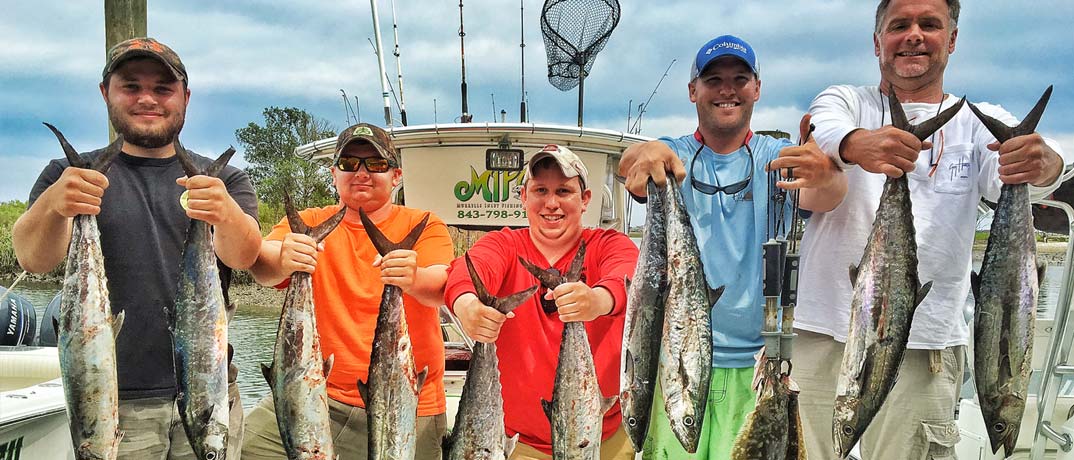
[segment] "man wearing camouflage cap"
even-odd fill
[[[245,172],[228,165],[217,178],[203,175],[186,178],[173,147],[183,126],[190,95],[188,72],[176,52],[154,39],[142,37],[121,42],[109,50],[99,87],[115,130],[124,140],[122,151],[105,174],[90,169],[68,168],[67,159],[53,160],[40,175],[29,196],[30,207],[14,225],[12,240],[20,265],[29,272],[47,273],[63,262],[71,236],[73,215],[96,215],[113,313],[125,312],[125,322],[116,339],[120,431],[124,434],[119,447],[119,458],[195,459],[175,408],[176,382],[167,311],[174,309],[181,253],[191,218],[213,224],[216,255],[228,268],[245,269],[255,261],[259,244],[256,194]],[[229,459],[237,459],[241,442],[242,409],[234,381],[238,370],[232,366],[229,372],[229,401],[231,411]],[[197,167],[205,169],[213,160],[191,153]],[[92,162],[104,149],[83,155]],[[186,195],[185,205],[180,203],[180,195]]]
[[[335,356],[327,381],[332,435],[336,454],[343,459],[364,459],[367,455],[368,426],[365,406],[355,382],[367,380],[375,328],[384,284],[391,284],[402,288],[406,322],[412,345],[415,369],[429,368],[419,396],[416,427],[416,459],[441,459],[441,439],[446,430],[446,401],[443,380],[445,357],[438,308],[442,303],[447,267],[453,256],[453,246],[445,224],[433,214],[412,250],[394,250],[380,258],[359,218],[360,208],[391,241],[400,241],[423,219],[428,212],[391,203],[392,191],[400,184],[403,172],[394,146],[387,132],[378,127],[363,123],[346,128],[339,134],[331,173],[340,198],[339,204],[322,208],[310,208],[299,213],[304,222],[313,228],[346,207],[345,217],[338,227],[323,240],[320,248],[310,236],[291,232],[286,218],[276,225],[263,241],[257,261],[250,270],[259,284],[285,288],[293,271],[311,272],[317,325],[323,357]],[[285,454],[279,433],[272,396],[266,396],[247,416],[243,457],[247,459],[282,459]]]

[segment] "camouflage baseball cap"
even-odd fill
[[[187,72],[184,65],[177,54],[169,47],[152,38],[143,37],[126,40],[115,45],[107,52],[107,61],[102,74],[102,80],[107,79],[108,75],[128,59],[136,57],[149,57],[154,58],[163,63],[174,75],[177,79],[189,84]]]
[[[400,165],[394,145],[389,134],[379,127],[366,123],[360,123],[351,126],[341,131],[337,139],[333,163],[338,159],[343,149],[348,145],[354,142],[366,142],[372,145],[383,158],[388,159],[393,167],[399,167]]]

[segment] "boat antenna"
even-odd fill
[[[360,110],[359,96],[355,94],[354,99],[355,97],[355,116],[357,123],[361,123]]]
[[[524,123],[527,122],[527,108],[525,84],[525,51],[524,18],[524,0],[520,0],[520,43],[521,65],[521,92],[520,115],[520,122]]]
[[[496,109],[495,98],[494,93],[490,93],[491,100],[492,106],[492,112],[493,116],[492,119],[494,123],[496,120]]]
[[[394,41],[394,55],[396,59],[397,69],[397,80],[399,88],[398,93],[398,99],[397,103],[399,107],[402,126],[408,126],[403,88],[403,79],[401,66],[398,30],[394,0],[391,0]]]
[[[626,133],[631,133],[631,119],[632,111],[631,113],[632,107],[632,100],[631,98],[628,102],[628,112],[626,128],[627,127]]]
[[[350,105],[349,100],[344,90],[340,89],[344,103],[345,107],[346,116],[346,120],[349,124],[354,112]]]
[[[383,55],[383,49],[379,25],[379,16],[377,8],[377,0],[370,0],[375,39],[376,43],[375,48],[378,60],[378,66],[380,73],[384,110],[385,126],[390,127],[393,125],[389,95],[389,86],[386,74],[385,65]]]
[[[400,105],[400,102],[393,85],[392,84],[389,77],[385,72],[383,76],[385,82],[386,81],[388,86],[388,90],[392,97],[395,102],[397,109]],[[370,38],[367,37],[367,40],[373,50],[375,55],[378,54],[377,47]]]
[[[646,102],[639,107],[639,112],[634,124],[628,131],[634,134],[640,134],[640,125],[641,119],[649,104],[664,80],[668,75],[671,68],[677,60],[673,59],[654,88]]]
[[[437,115],[437,99],[433,97],[434,115],[434,125],[438,124]]]
[[[472,116],[468,111],[465,59],[464,52],[464,39],[465,35],[463,17],[463,0],[460,0],[459,4],[460,14],[460,25],[459,32],[460,42],[461,74],[462,78],[461,83],[462,109],[462,114],[460,120],[463,123],[468,123],[472,121]]]

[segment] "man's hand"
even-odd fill
[[[374,261],[372,265],[381,269],[381,281],[385,284],[390,284],[400,287],[404,292],[409,294],[414,286],[417,269],[416,252],[412,250],[406,250],[398,249],[389,252],[382,257],[378,256]]]
[[[778,158],[769,163],[766,169],[770,171],[778,169],[782,177],[787,178],[793,175],[793,179],[777,182],[776,186],[785,190],[795,190],[805,188],[823,188],[829,186],[836,175],[841,173],[837,165],[820,148],[811,135],[811,114],[805,114],[800,123],[800,139],[809,139],[802,146],[786,147],[781,150]]]
[[[610,293],[602,297],[596,290],[581,282],[562,283],[554,289],[547,292],[545,298],[549,300],[555,299],[560,321],[567,322],[590,321],[611,312],[613,307]]]
[[[187,198],[186,213],[188,217],[206,222],[212,225],[217,226],[242,217],[244,213],[228,192],[222,180],[216,177],[201,175],[190,177],[181,177],[176,180],[177,184],[186,188]]]
[[[650,141],[644,143],[634,144],[627,148],[620,160],[618,171],[618,175],[625,178],[625,188],[633,195],[643,197],[647,195],[647,182],[650,177],[657,186],[663,187],[667,182],[667,172],[671,172],[680,183],[686,176],[686,171],[681,161],[673,151],[665,144],[659,141]]]
[[[917,158],[921,150],[931,148],[931,143],[927,141],[923,142],[917,139],[914,135],[889,125],[875,130],[860,129],[852,132],[843,140],[840,150],[842,157],[848,162],[857,164],[863,169],[870,172],[886,174],[890,177],[899,177],[914,170]]]
[[[1001,181],[1006,184],[1018,184],[1027,183],[1037,186],[1045,186],[1052,183],[1063,171],[1063,160],[1056,152],[1046,145],[1042,137],[1036,133],[1015,137],[1001,144],[997,142],[987,145],[988,149],[999,152],[999,167],[998,172]]]
[[[71,167],[64,169],[60,177],[42,193],[37,203],[42,204],[51,212],[67,218],[82,214],[87,215],[98,215],[100,211],[100,206],[105,189],[109,186],[109,182],[105,175],[95,170]]]
[[[280,267],[283,272],[289,275],[295,272],[300,272],[313,273],[316,268],[318,251],[324,247],[319,247],[313,238],[307,235],[299,233],[288,233],[281,242],[280,255]]]
[[[505,315],[493,308],[483,304],[474,293],[467,293],[458,297],[454,304],[454,313],[459,320],[465,333],[477,342],[494,343],[497,339],[504,321],[515,316],[513,312]]]

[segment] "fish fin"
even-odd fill
[[[262,373],[270,387],[274,387],[274,380],[272,368],[273,366],[262,363],[261,366]]]
[[[68,142],[63,134],[54,126],[46,122],[42,123],[51,130],[61,145],[61,147],[70,165],[74,167],[83,168],[87,168],[89,165]]]
[[[707,296],[709,303],[710,308],[721,298],[723,293],[725,290],[725,286],[720,286],[715,289],[708,288]]]
[[[208,425],[212,418],[212,414],[213,414],[216,406],[214,405],[200,412],[195,418],[200,421],[204,425]]]
[[[515,435],[510,437],[504,436],[504,451],[505,457],[509,458],[515,449],[518,441],[519,435],[517,432]]]
[[[237,309],[237,304],[233,302],[229,303],[225,306],[225,313],[228,323],[230,323]]]
[[[187,151],[182,145],[177,137],[173,142],[173,147],[176,153],[176,157],[180,163],[187,177],[191,177],[197,175],[201,175],[202,173],[199,168],[195,165],[193,159]]]
[[[623,365],[626,378],[626,382],[621,382],[629,388],[629,386],[633,385],[634,379],[635,368],[634,359],[632,354],[629,349],[624,349],[625,357]]]
[[[965,96],[957,102],[957,103],[941,112],[936,116],[915,126],[907,130],[916,136],[919,140],[924,141],[943,126],[958,113],[966,102]]]
[[[324,360],[323,367],[323,374],[326,379],[329,375],[332,369],[334,362],[334,354],[330,354],[328,358]]]
[[[1038,288],[1041,286],[1044,279],[1047,267],[1045,263],[1037,261],[1039,262],[1036,264],[1037,272],[1037,282]]]
[[[553,411],[552,402],[548,401],[543,398],[540,399],[541,406],[546,416],[551,423],[552,420],[552,415]]]
[[[294,205],[289,190],[285,189],[283,193],[284,208],[290,230],[290,232],[309,235],[309,227],[301,217]]]
[[[978,273],[971,270],[970,278],[971,284],[971,291],[975,299],[979,299],[980,283],[980,276]]]
[[[519,292],[497,300],[495,307],[498,311],[504,314],[510,313],[528,299],[536,292],[538,285],[533,285],[531,287]]]
[[[586,244],[584,240],[579,241],[579,248],[574,258],[573,259],[568,271],[564,276],[565,280],[568,282],[576,282],[580,280],[584,264],[586,249]]]
[[[416,393],[420,393],[421,389],[425,382],[428,375],[428,366],[425,366],[422,371],[417,374],[416,379]]]
[[[234,155],[235,151],[234,146],[229,146],[229,148],[224,152],[208,167],[204,173],[205,175],[213,177],[218,177],[221,172],[225,167],[230,159]]]
[[[522,266],[536,278],[540,281],[541,285],[548,289],[554,289],[561,281],[561,276],[551,271],[551,269],[545,270],[530,262],[519,255],[518,259]]]
[[[52,317],[52,326],[53,326],[56,337],[58,337],[61,335],[59,334],[60,328],[58,323],[58,319],[56,317]]]
[[[121,331],[125,318],[125,309],[116,315],[112,319],[112,326],[113,338],[116,339]]]
[[[366,383],[359,379],[357,382],[357,387],[361,398],[365,406],[369,407],[370,402],[369,395],[369,388]]]
[[[111,143],[97,158],[90,167],[95,170],[103,174],[107,172],[114,160],[121,151],[124,141],[123,136],[118,134],[117,135],[116,140]]]
[[[624,276],[624,285],[626,290],[629,291],[631,283],[631,278],[630,280],[629,276]]]
[[[328,218],[328,219],[309,230],[309,234],[315,241],[319,243],[325,239],[329,234],[337,228],[344,218],[347,211],[347,207],[342,205],[340,211]]]
[[[930,281],[920,286],[917,290],[916,298],[915,302],[915,306],[919,305],[930,291],[934,282]]]
[[[363,209],[359,209],[359,217],[368,236],[380,255],[384,255],[393,250],[400,249],[411,249],[414,245],[426,226],[429,218],[429,213],[426,213],[423,219],[413,228],[410,231],[404,239],[398,243],[393,242],[385,236],[383,232],[371,221]]]
[[[483,304],[492,306],[495,302],[496,298],[490,294],[477,272],[472,260],[467,251],[464,255],[465,262],[470,279],[475,289],[475,293],[478,298]]]
[[[852,287],[856,286],[857,279],[859,271],[857,265],[851,264],[849,267],[849,276],[851,283]]]
[[[601,405],[601,415],[606,414],[615,405],[618,400],[618,395],[614,395],[606,398],[602,398]]]

